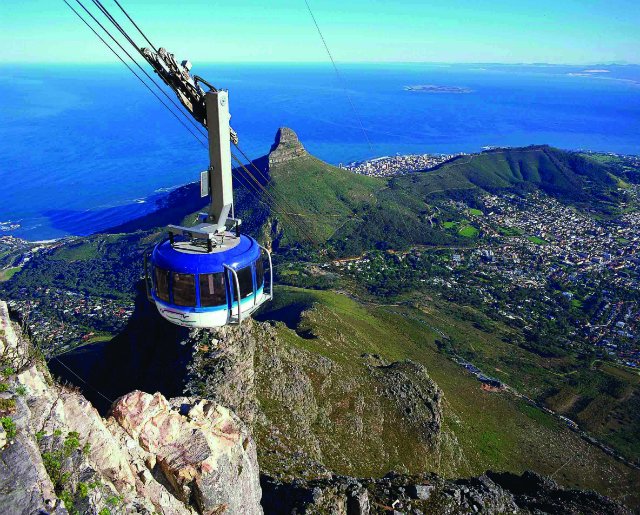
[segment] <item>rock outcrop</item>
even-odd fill
[[[248,425],[253,423],[257,410],[255,390],[255,373],[254,360],[257,338],[260,334],[253,319],[249,319],[240,327],[230,326],[207,330],[195,330],[191,332],[188,343],[196,349],[188,367],[189,377],[185,390],[187,394],[208,398],[228,407]]]
[[[104,420],[79,391],[54,383],[46,368],[8,319],[0,317],[0,338],[4,347],[2,357],[3,391],[0,396],[5,443],[0,447],[0,493],[3,513],[19,514],[48,513],[109,513],[211,514],[216,513],[259,514],[261,494],[255,445],[245,425],[229,410],[212,401],[188,397],[167,400],[161,395],[135,391],[119,399],[113,404],[111,416]],[[17,364],[14,356],[22,356]]]
[[[198,512],[207,514],[225,512],[251,515],[261,513],[259,502],[261,495],[255,445],[247,430],[237,417],[226,408],[212,401],[184,397],[167,400],[160,394],[151,395],[143,392],[135,391],[119,399],[113,406],[112,416],[129,438],[121,438],[127,449],[134,448],[137,455],[144,454],[145,463],[158,470],[169,482],[178,498],[186,504],[194,502]]]
[[[379,479],[361,479],[339,476],[310,481],[298,480],[288,483],[266,476],[262,477],[263,505],[266,513],[328,513],[346,515],[393,514],[440,514],[444,515],[484,513],[489,515],[514,514],[548,514],[603,515],[630,515],[631,511],[619,503],[596,493],[562,488],[553,481],[528,470],[521,475],[489,472],[479,477],[459,480],[446,480],[438,476],[426,474],[412,476],[391,474]]]
[[[309,155],[299,140],[295,132],[287,127],[280,127],[276,135],[276,139],[269,152],[269,167],[289,162],[300,157]]]
[[[437,461],[449,457],[441,451],[442,393],[423,366],[413,361],[389,362],[370,356],[363,356],[348,364],[290,343],[291,330],[282,324],[249,320],[241,327],[229,327],[212,331],[192,332],[192,343],[195,347],[187,389],[188,394],[212,399],[232,409],[254,430],[263,472],[290,477],[314,478],[337,472],[345,474],[384,474],[392,468],[412,472],[423,470]],[[317,337],[313,332],[314,324],[325,323],[329,313],[312,309],[302,312],[294,333],[318,347],[341,348],[345,343],[344,336],[338,334],[331,340]]]

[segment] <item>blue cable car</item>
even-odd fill
[[[146,283],[149,300],[155,303],[160,314],[169,321],[181,326],[197,328],[209,328],[240,323],[265,302],[273,298],[273,271],[271,253],[254,239],[239,232],[241,220],[234,218],[230,144],[233,133],[229,127],[228,94],[225,90],[211,90],[204,95],[209,141],[210,168],[201,174],[201,196],[210,196],[209,212],[200,214],[200,223],[192,227],[168,226],[169,237],[154,248],[149,263],[145,260]],[[269,283],[265,286],[265,256],[268,261]]]
[[[224,246],[216,247],[210,252],[203,252],[202,248],[189,241],[166,240],[155,247],[151,257],[150,295],[162,316],[171,322],[181,326],[202,328],[217,327],[229,324],[238,324],[266,301],[272,299],[272,268],[270,252],[258,244],[256,240],[246,235],[233,236],[229,234]],[[268,282],[265,289],[265,277],[264,254],[268,259]]]

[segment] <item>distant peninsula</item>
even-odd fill
[[[471,89],[463,87],[451,86],[423,85],[412,85],[410,86],[405,86],[405,91],[417,92],[426,93],[446,93],[461,94],[470,93],[473,91]]]

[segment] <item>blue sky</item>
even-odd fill
[[[640,63],[640,10],[637,0],[309,0],[334,57],[341,62],[502,62],[594,63],[617,61]],[[123,4],[157,46],[165,46],[180,58],[186,57],[199,62],[324,62],[327,57],[303,0],[123,0]],[[114,58],[60,0],[1,0],[0,5],[0,62],[113,62]],[[117,9],[112,0],[102,0],[107,8]]]

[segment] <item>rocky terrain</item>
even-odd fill
[[[2,360],[2,391],[0,395],[0,492],[2,513],[114,514],[119,513],[204,514],[252,514],[325,513],[365,515],[371,513],[595,513],[631,514],[622,504],[595,493],[563,488],[550,479],[528,471],[521,475],[489,472],[479,477],[451,481],[435,474],[395,473],[366,477],[335,475],[336,454],[345,454],[345,445],[371,447],[382,465],[401,449],[388,428],[408,427],[402,438],[411,439],[426,454],[437,452],[443,438],[444,395],[422,365],[407,360],[389,362],[375,354],[362,354],[359,365],[362,377],[350,373],[339,359],[330,359],[287,344],[285,324],[250,321],[240,328],[225,328],[209,332],[191,332],[189,344],[195,349],[185,397],[169,398],[136,390],[117,399],[103,418],[78,389],[55,383],[45,364],[9,316],[5,304],[0,302],[0,356]],[[313,331],[319,317],[328,315],[310,311],[301,313],[296,330],[310,342],[321,339],[324,346],[332,343]],[[374,385],[376,404],[362,392],[364,378]],[[363,470],[362,464],[351,463],[357,452],[342,461],[341,469]],[[237,411],[247,424],[223,404]],[[412,459],[422,461],[417,452]]]
[[[398,465],[406,461],[405,448],[410,448],[416,462],[425,463],[434,459],[441,441],[442,392],[430,378],[424,366],[411,361],[388,362],[376,355],[363,354],[360,359],[360,375],[355,375],[339,362],[292,345],[287,340],[288,329],[281,323],[263,323],[248,321],[241,329],[230,328],[192,333],[196,349],[191,365],[187,390],[190,394],[213,399],[233,409],[246,423],[254,426],[265,471],[290,477],[315,477],[328,474],[337,467],[357,473],[367,470],[380,472],[391,463]],[[308,341],[316,340],[331,346],[331,341],[306,333]],[[314,310],[301,315],[308,319],[319,316]],[[358,447],[367,450],[367,454],[351,452]]]
[[[280,127],[276,135],[275,141],[269,153],[268,159],[270,168],[279,164],[288,162],[298,157],[309,155],[292,129],[285,127]]]
[[[367,513],[420,514],[473,514],[477,513],[494,514],[554,513],[571,514],[630,514],[631,510],[594,492],[563,489],[552,480],[528,471],[521,475],[489,472],[479,477],[457,480],[446,480],[440,477],[426,474],[410,476],[391,473],[380,479],[359,479],[341,476],[333,476],[326,479],[285,483],[263,476],[263,505],[266,513],[324,513],[358,515]]]
[[[162,395],[135,391],[116,400],[107,418],[102,418],[79,391],[55,383],[42,362],[8,320],[5,303],[0,303],[2,337],[3,385],[0,401],[3,428],[0,434],[0,492],[2,513],[134,513],[188,514],[193,513],[262,513],[256,447],[246,426],[228,409],[212,401],[186,397],[166,400]]]

